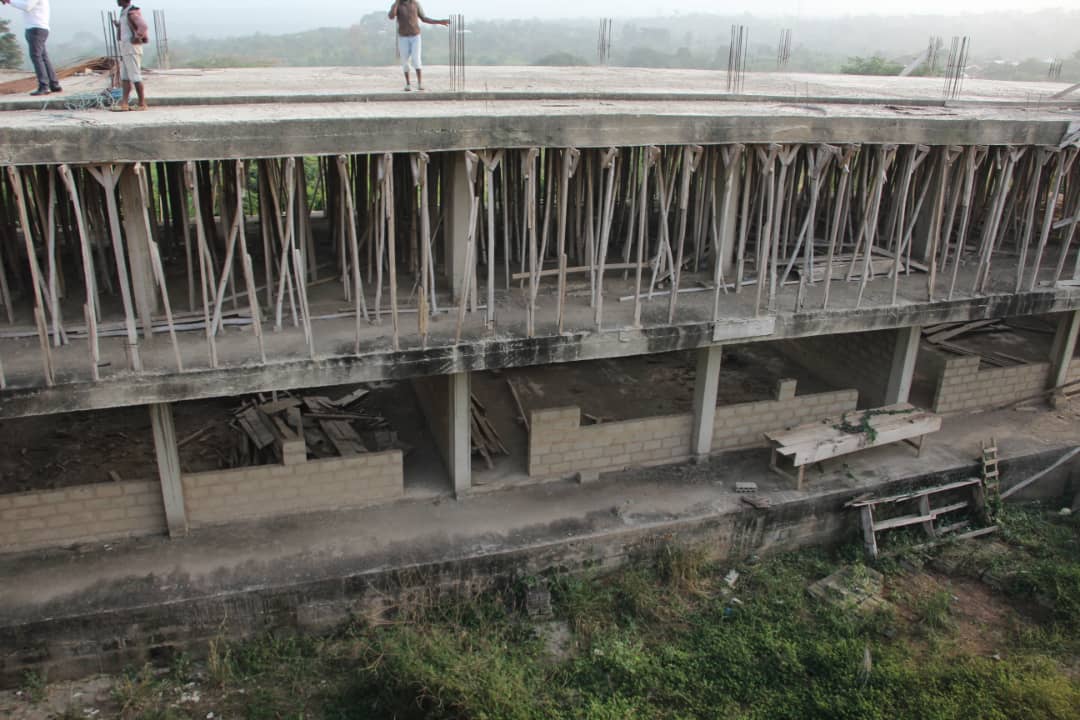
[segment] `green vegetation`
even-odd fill
[[[851,57],[841,68],[841,72],[845,74],[862,75],[875,75],[896,76],[905,68],[902,64],[888,60],[880,56],[876,55],[871,57]]]
[[[732,589],[724,579],[729,568],[711,564],[697,551],[665,546],[634,567],[607,577],[524,578],[514,588],[465,601],[430,599],[356,622],[331,638],[269,637],[246,643],[215,642],[204,664],[179,657],[168,671],[144,669],[126,674],[114,684],[115,713],[122,718],[202,718],[206,717],[293,718],[504,719],[508,720],[665,718],[810,719],[1073,719],[1080,704],[1080,684],[1075,673],[1080,651],[1076,640],[1080,525],[1075,517],[1053,517],[1031,508],[1006,511],[1002,519],[1005,542],[959,545],[940,552],[975,556],[994,545],[1002,567],[1023,578],[998,595],[960,570],[951,579],[917,567],[926,557],[893,561],[886,569],[885,604],[864,612],[828,604],[807,594],[808,585],[855,559],[851,578],[867,575],[855,544],[835,552],[807,551],[743,565]],[[526,592],[544,582],[551,588],[554,620],[534,621],[524,610]],[[1034,601],[1043,595],[1052,602],[1043,614]],[[988,606],[998,619],[987,625]]]
[[[0,19],[0,68],[7,69],[18,69],[22,67],[23,63],[23,54],[16,40],[15,36],[10,30],[10,20],[4,19]]]

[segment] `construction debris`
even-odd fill
[[[234,466],[281,461],[283,457],[282,443],[303,437],[309,456],[316,458],[346,457],[395,449],[408,450],[381,415],[355,408],[370,392],[358,390],[335,400],[324,396],[294,396],[287,392],[274,393],[276,397],[268,399],[260,395],[243,403],[233,414],[231,426],[239,431],[240,439],[233,461]]]
[[[739,494],[754,494],[758,492],[758,485],[753,482],[736,482],[735,492]]]
[[[106,57],[85,59],[64,67],[56,69],[57,79],[62,80],[78,75],[82,75],[92,72],[110,72],[113,66],[113,59]],[[0,83],[0,95],[5,95],[30,92],[38,88],[38,80],[31,74],[29,77],[11,81],[4,83]]]
[[[487,417],[485,407],[473,393],[471,397],[471,438],[473,454],[478,454],[483,458],[489,470],[494,468],[493,456],[498,455],[508,456],[510,453],[496,429]]]

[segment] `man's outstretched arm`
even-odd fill
[[[437,19],[429,18],[424,12],[422,6],[418,5],[418,16],[421,21],[427,24],[436,25],[447,26],[450,24],[448,19]]]
[[[395,0],[394,4],[391,7],[388,13],[388,19],[396,19],[398,11],[398,7],[399,3]]]

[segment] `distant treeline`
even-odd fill
[[[944,55],[954,34],[970,34],[974,43],[968,75],[998,79],[1046,80],[1051,60],[1063,61],[1061,80],[1080,81],[1080,40],[1073,31],[1080,26],[1080,12],[1058,10],[1035,13],[997,13],[959,18],[895,17],[860,17],[821,19],[756,18],[748,16],[695,15],[616,21],[610,64],[630,67],[726,69],[731,24],[745,24],[750,30],[749,63],[750,70],[776,70],[777,45],[782,29],[791,28],[795,36],[787,69],[796,72],[854,72],[864,74],[895,74],[928,46],[932,34],[944,40]],[[284,35],[259,34],[222,39],[172,39],[171,54],[173,67],[300,66],[380,66],[394,63],[394,26],[381,11],[364,16],[355,24]],[[468,21],[467,58],[472,65],[595,65],[599,20],[514,20]],[[448,55],[445,29],[426,29],[425,63],[446,64]],[[100,41],[88,33],[50,52],[68,58],[93,54]],[[148,64],[154,63],[151,43]],[[939,71],[946,58],[939,57]]]

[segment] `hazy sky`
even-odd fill
[[[659,2],[655,0],[547,0],[536,2],[483,2],[479,0],[423,0],[426,12],[436,17],[460,12],[469,19],[542,17],[546,18],[601,17],[625,18],[675,14],[676,6],[679,13],[702,12],[729,14],[748,12],[758,15],[788,15],[797,18],[827,15],[866,14],[872,10],[876,14],[953,14],[1015,9],[1033,10],[1053,7],[1080,11],[1080,0],[879,0],[871,5],[862,0],[755,0],[751,2],[726,2],[715,0],[682,0],[678,2]],[[152,9],[165,9],[170,37],[177,38],[194,34],[206,36],[239,35],[257,32],[278,33],[303,30],[323,26],[348,26],[369,13],[389,9],[390,1],[354,0],[245,0],[241,2],[222,2],[218,0],[135,0],[149,14]],[[100,10],[115,9],[115,3],[104,0],[52,0],[54,37],[65,40],[79,31],[101,34]],[[14,28],[21,31],[21,12],[0,5],[0,17],[15,17]]]

